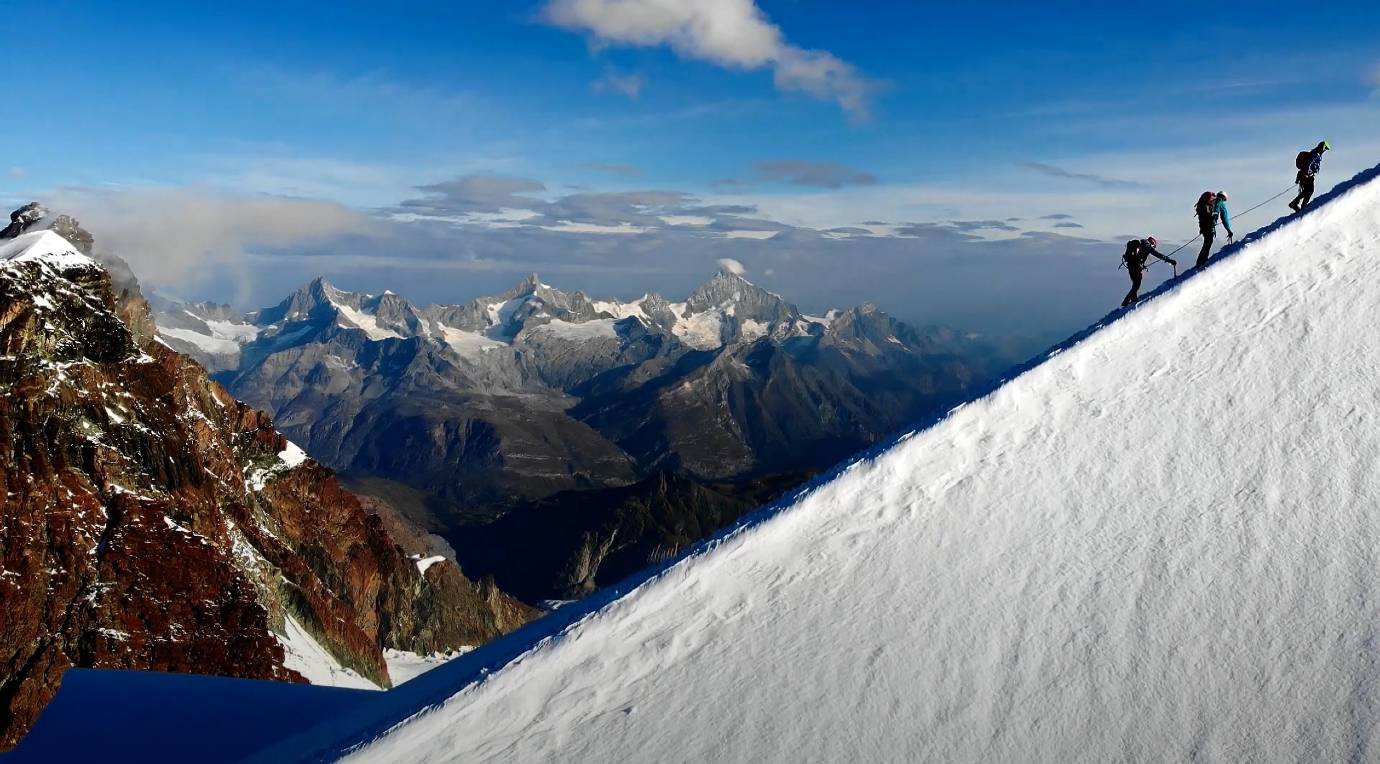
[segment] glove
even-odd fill
[[[1174,267],[1177,267],[1177,261],[1171,258],[1168,262]]]
[[[1233,233],[1229,231],[1228,234],[1228,238],[1227,240],[1229,244],[1233,242],[1234,240],[1234,233]]]

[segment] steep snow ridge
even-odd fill
[[[1380,303],[1380,183],[1334,191],[1306,215],[1246,241],[1203,273],[1177,280],[1149,301],[1074,338],[1002,388],[840,470],[679,561],[590,603],[419,678],[395,698],[414,702],[451,681],[453,693],[352,754],[352,761],[883,760],[1337,760],[1362,757],[1379,742],[1376,541],[1380,536],[1380,385],[1373,368],[1380,341],[1363,306]],[[356,734],[379,730],[387,703]]]
[[[98,268],[97,264],[90,258],[79,253],[74,245],[57,233],[47,230],[41,230],[23,234],[0,245],[0,260],[19,262],[41,261],[59,270],[66,270],[78,268]]]

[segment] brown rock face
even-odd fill
[[[450,562],[433,565],[424,573],[328,471],[298,453],[262,413],[234,400],[194,362],[152,341],[148,326],[132,331],[127,321],[148,310],[135,286],[115,294],[108,271],[80,259],[39,259],[0,262],[0,480],[6,492],[0,499],[0,750],[15,744],[56,691],[63,671],[70,666],[118,667],[304,681],[284,664],[284,651],[276,635],[291,616],[340,662],[382,686],[389,686],[383,647],[425,652],[481,643],[530,620],[536,613],[490,587],[473,584]]]

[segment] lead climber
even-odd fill
[[[7,239],[16,237],[23,233],[31,226],[46,216],[47,210],[37,202],[31,202],[12,212],[10,216],[10,224],[0,232],[0,239]]]
[[[1196,269],[1205,266],[1209,258],[1219,220],[1225,229],[1228,237],[1228,244],[1232,243],[1234,236],[1231,226],[1229,209],[1227,204],[1228,194],[1224,191],[1212,192],[1207,190],[1199,199],[1194,209],[1199,223],[1200,234],[1203,239],[1203,245],[1195,264]]]
[[[1155,249],[1158,243],[1155,237],[1151,236],[1146,238],[1128,241],[1123,260],[1131,279],[1131,288],[1121,304],[1123,308],[1136,301],[1148,258],[1151,255],[1176,267],[1178,262]]]
[[[1326,151],[1330,150],[1330,145],[1325,139],[1310,151],[1299,152],[1296,158],[1296,166],[1298,170],[1296,181],[1300,189],[1299,194],[1289,204],[1290,208],[1296,211],[1300,211],[1308,206],[1314,193],[1315,187],[1315,176],[1320,171],[1322,156]]]

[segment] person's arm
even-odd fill
[[[1222,223],[1229,237],[1234,239],[1234,234],[1232,230],[1228,205],[1225,200],[1218,200],[1217,203]]]
[[[1176,261],[1159,252],[1156,248],[1147,245],[1148,252],[1161,260],[1176,265]]]

